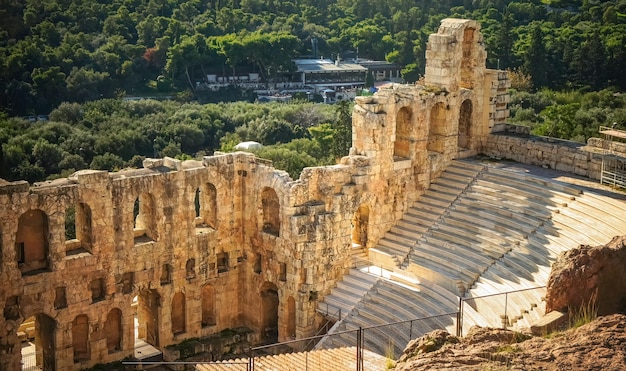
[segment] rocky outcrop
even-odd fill
[[[467,336],[462,339],[437,331],[428,334],[410,343],[395,368],[398,371],[421,370],[488,370],[492,369],[533,370],[626,370],[626,316],[621,313],[602,317],[580,327],[562,332],[553,333],[550,337],[535,337],[507,330],[473,327]]]
[[[561,311],[576,310],[581,307],[595,306],[599,315],[604,315],[626,311],[626,236],[616,237],[606,245],[593,247],[589,246],[581,246],[563,253],[553,265],[547,287],[546,306],[546,313],[554,310]]]

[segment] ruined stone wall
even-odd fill
[[[602,167],[602,154],[599,148],[578,143],[551,138],[534,136],[502,133],[489,136],[481,152],[485,155],[500,159],[506,159],[563,171],[599,180]]]
[[[67,178],[30,187],[26,182],[0,183],[0,282],[11,283],[0,286],[0,369],[19,370],[20,354],[19,326],[33,316],[35,327],[50,335],[38,336],[39,349],[44,348],[43,363],[59,370],[75,370],[132,356],[135,338],[134,320],[138,320],[137,337],[159,348],[191,338],[207,336],[228,328],[246,326],[253,330],[252,341],[281,341],[313,335],[321,322],[316,312],[317,302],[334,287],[352,264],[352,246],[366,249],[375,245],[453,159],[476,154],[489,144],[492,127],[507,116],[502,90],[506,75],[485,69],[485,53],[478,25],[475,21],[445,19],[438,34],[429,40],[425,81],[414,85],[396,85],[379,91],[375,96],[357,98],[353,114],[353,142],[350,154],[334,166],[304,169],[299,179],[293,180],[267,162],[245,153],[217,154],[199,161],[145,160],[143,169],[116,172],[82,171]],[[73,207],[76,217],[76,237],[66,241],[66,218]]]

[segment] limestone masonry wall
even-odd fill
[[[373,247],[453,159],[481,153],[559,168],[594,177],[597,171],[597,157],[576,148],[532,141],[528,138],[490,135],[508,117],[507,73],[485,69],[485,53],[479,23],[470,20],[444,19],[438,33],[429,38],[425,81],[415,85],[393,85],[370,97],[357,98],[353,114],[353,142],[350,154],[334,166],[305,169],[296,181],[270,163],[246,153],[216,154],[199,161],[181,162],[170,158],[145,160],[143,168],[116,172],[80,171],[65,179],[31,185],[25,182],[0,182],[0,309],[0,370],[20,370],[21,341],[33,337],[39,354],[37,363],[45,369],[76,370],[133,356],[137,339],[160,349],[189,338],[210,336],[228,328],[248,327],[252,342],[273,342],[309,336],[317,332],[321,319],[316,313],[317,302],[333,288],[350,266],[352,251]]]

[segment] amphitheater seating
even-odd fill
[[[371,330],[373,336],[365,339],[366,348],[383,355],[392,348],[396,355],[410,338],[435,328],[448,328],[451,332],[455,324],[455,318],[445,317],[417,322],[383,326],[387,323],[457,310],[459,297],[464,297],[462,332],[474,325],[521,328],[544,315],[545,286],[549,277],[551,265],[561,253],[581,244],[603,244],[626,231],[626,221],[622,216],[626,207],[626,202],[590,188],[563,183],[517,167],[508,168],[498,164],[454,161],[427,191],[368,253],[373,265],[384,268],[382,276],[353,296],[349,296],[342,283],[324,300],[341,306],[338,296],[347,295],[351,304],[344,306],[343,313],[350,311],[329,333],[340,333],[317,344],[322,348],[355,345],[354,336],[342,331],[371,326],[382,326]],[[362,276],[363,272],[353,269],[344,281],[351,275]],[[401,277],[412,277],[413,281],[407,285]]]

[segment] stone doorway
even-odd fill
[[[277,287],[272,283],[263,284],[264,288],[261,292],[261,304],[262,308],[261,329],[261,339],[263,343],[269,344],[278,342],[278,319],[279,297]]]
[[[161,298],[159,294],[154,290],[142,290],[132,303],[136,305],[135,326],[135,340],[142,340],[146,343],[158,348],[159,344],[159,310]],[[135,347],[137,347],[137,341],[135,341]]]
[[[39,314],[26,319],[18,329],[18,336],[22,337],[22,347],[21,351],[22,359],[22,371],[55,370],[55,345],[56,323],[54,319],[44,314]]]

